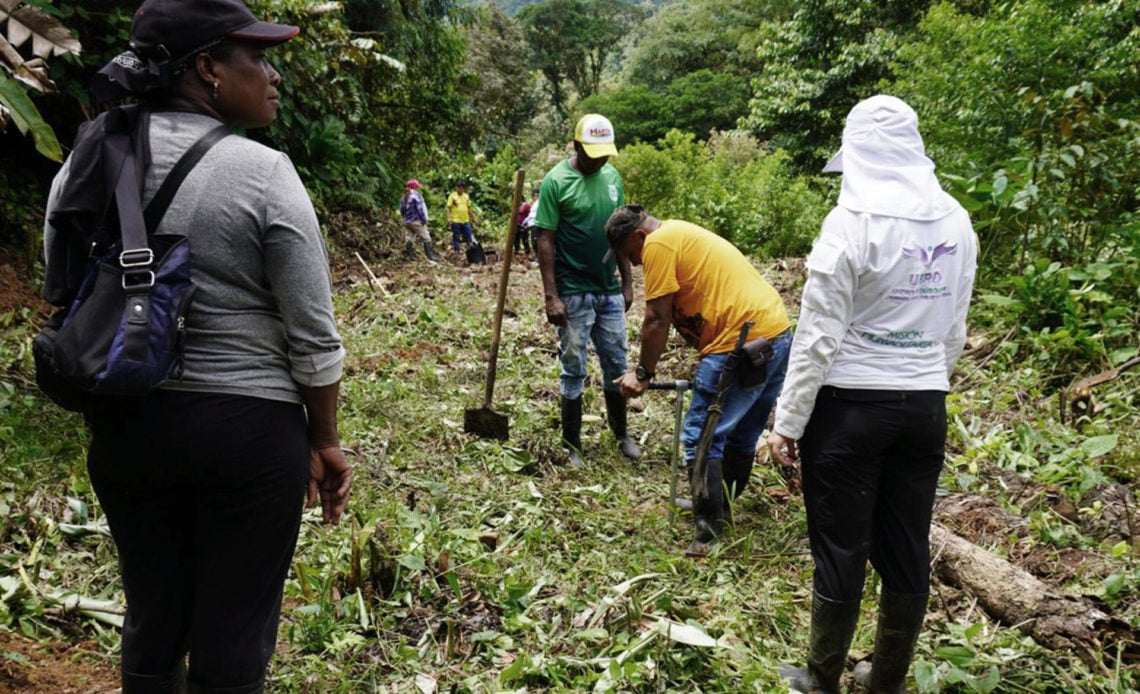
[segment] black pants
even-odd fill
[[[87,461],[92,483],[108,519],[118,551],[128,609],[122,636],[123,693],[161,691],[161,682],[188,651],[190,680],[206,690],[245,687],[262,679],[275,646],[283,587],[297,539],[308,470],[308,447],[304,412],[300,405],[241,396],[158,391],[140,406],[106,407],[87,413],[93,437]]]
[[[516,232],[514,240],[514,252],[524,251],[529,254],[531,251],[531,227],[524,227],[520,225]]]
[[[946,436],[945,392],[937,391],[891,391],[842,389],[826,386],[821,389],[812,414],[799,445],[811,550],[815,567],[814,584],[816,592],[835,601],[860,599],[868,558],[888,589],[903,593],[923,593],[929,591],[930,555],[928,535],[936,486],[943,462]]]

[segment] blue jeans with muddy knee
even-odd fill
[[[750,388],[743,388],[737,383],[732,383],[726,394],[722,412],[706,457],[707,461],[724,459],[726,454],[753,455],[760,436],[767,424],[769,416],[784,382],[792,336],[790,330],[772,339],[773,356],[767,364],[766,380]],[[721,373],[725,367],[729,353],[707,355],[701,359],[692,386],[691,405],[685,417],[682,430],[682,442],[685,448],[685,461],[691,465],[695,457],[697,445],[708,414],[708,408],[715,400]]]
[[[558,327],[561,351],[560,395],[573,401],[581,396],[587,372],[589,345],[593,344],[601,365],[604,389],[608,391],[618,391],[619,387],[611,382],[626,373],[628,348],[626,331],[625,302],[621,293],[611,294],[580,294],[563,297],[567,315],[567,324]]]

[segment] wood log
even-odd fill
[[[1140,662],[1140,647],[1137,642],[1138,635],[1129,624],[1102,611],[1089,599],[1049,585],[1008,561],[960,537],[943,526],[936,523],[931,525],[930,538],[935,572],[939,579],[973,595],[990,616],[1005,625],[1019,629],[1047,648],[1073,652],[1088,665],[1108,672],[1102,658],[1115,659],[1118,645],[1125,662]]]

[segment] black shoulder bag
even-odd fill
[[[63,408],[81,412],[92,396],[143,397],[169,378],[180,376],[185,320],[195,289],[191,280],[189,240],[183,235],[153,234],[183,180],[210,148],[229,133],[222,125],[203,136],[181,157],[143,213],[136,154],[129,133],[107,133],[104,144],[103,163],[113,187],[121,239],[108,252],[92,262],[72,304],[52,317],[33,341],[37,384],[46,395]]]

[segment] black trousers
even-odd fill
[[[860,599],[868,558],[887,588],[900,593],[924,593],[929,591],[930,564],[929,531],[934,497],[944,458],[946,435],[945,393],[940,391],[899,391],[842,389],[826,386],[820,390],[813,412],[799,444],[811,551],[815,567],[814,589],[826,598],[841,601]]]
[[[205,691],[245,688],[262,680],[275,646],[284,583],[296,543],[308,473],[308,447],[305,416],[301,405],[240,396],[158,391],[139,405],[102,407],[87,414],[92,436],[87,468],[117,546],[128,609],[122,636],[123,693],[164,691],[163,682],[188,651],[190,680]]]
[[[513,249],[516,253],[525,250],[526,253],[531,253],[531,228],[520,225],[516,230],[516,234],[514,240],[514,247]],[[537,248],[537,243],[534,247]]]

